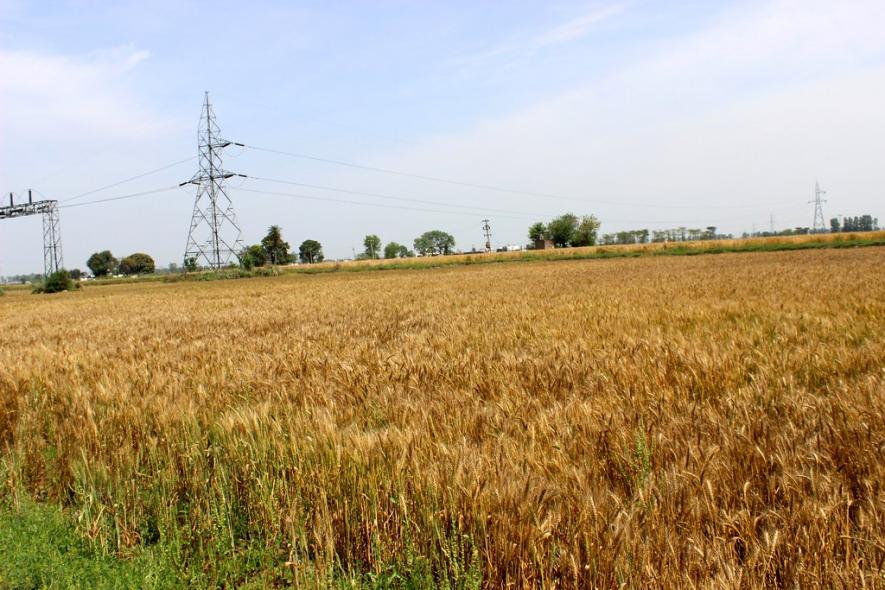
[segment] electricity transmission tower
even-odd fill
[[[219,269],[238,259],[239,253],[242,249],[241,232],[231,201],[225,188],[225,182],[228,178],[239,175],[223,170],[221,155],[223,149],[233,142],[221,139],[207,90],[205,95],[198,135],[200,170],[189,180],[179,185],[193,184],[198,187],[184,256],[185,266],[206,266]]]
[[[482,228],[485,238],[485,252],[489,254],[492,250],[491,243],[491,230],[490,225],[488,219],[484,219]]]
[[[7,219],[38,214],[42,214],[43,230],[44,274],[47,276],[61,269],[63,265],[58,205],[56,200],[45,200],[33,202],[32,190],[28,190],[28,203],[14,204],[13,193],[9,194],[9,206],[0,207],[0,219]]]
[[[826,200],[821,198],[827,192],[820,189],[819,182],[816,181],[815,188],[815,199],[809,202],[815,204],[813,228],[813,233],[826,232],[826,227],[822,210],[822,203],[828,202]]]

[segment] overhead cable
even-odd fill
[[[475,183],[435,176],[400,171],[300,153],[257,146],[243,143],[231,142],[236,145],[255,150],[357,169],[453,185],[513,194],[599,204],[647,208],[684,209],[730,209],[759,208],[796,203],[766,203],[739,205],[670,205],[658,203],[634,203],[623,201],[606,200],[586,198],[541,192],[523,190],[486,184]]]

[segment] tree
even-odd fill
[[[290,260],[289,251],[290,247],[289,243],[283,240],[280,227],[276,225],[271,225],[267,234],[261,241],[261,246],[265,253],[266,257],[273,265],[280,264],[287,264]]]
[[[389,242],[384,248],[384,259],[391,259],[396,258],[400,256],[400,252],[403,246],[395,242]]]
[[[74,280],[79,280],[81,279],[83,274],[81,270],[79,268],[75,268],[70,271],[70,277]]]
[[[831,232],[836,233],[840,232],[841,230],[841,226],[840,222],[838,218],[835,217],[830,219]]]
[[[379,258],[381,250],[381,240],[377,235],[371,234],[365,236],[363,243],[365,248],[365,257],[369,259],[375,259]]]
[[[315,240],[307,239],[299,246],[299,257],[302,263],[307,263],[309,264],[323,262],[324,257],[321,244]]]
[[[409,249],[404,245],[400,245],[398,252],[398,258],[404,258],[415,257],[415,252]]]
[[[64,291],[71,291],[78,287],[71,278],[70,274],[67,270],[61,269],[46,277],[44,281],[33,288],[33,293],[56,293]]]
[[[108,275],[116,271],[118,265],[118,261],[109,250],[93,253],[87,261],[87,265],[95,277],[100,277]]]
[[[404,245],[399,244],[395,242],[389,242],[384,249],[384,256],[386,259],[414,257],[415,253]]]
[[[449,255],[454,248],[455,244],[454,237],[447,233],[439,230],[434,230],[423,233],[419,238],[414,239],[414,249],[423,255]]]
[[[144,253],[134,253],[120,260],[119,270],[123,275],[149,274],[155,272],[155,263],[151,256]]]
[[[547,227],[549,236],[553,241],[556,247],[566,247],[570,245],[578,228],[579,221],[576,215],[571,213],[567,213],[549,222]]]
[[[259,244],[249,246],[242,251],[239,257],[241,266],[248,270],[254,267],[266,265],[267,259],[267,255],[264,248]]]
[[[547,226],[541,222],[537,222],[530,226],[528,232],[528,236],[530,240],[535,241],[542,240],[546,238],[547,234]]]
[[[574,233],[571,242],[571,246],[591,246],[596,244],[598,231],[600,224],[599,220],[594,215],[584,216]],[[633,242],[633,237],[632,232],[626,232],[624,242]]]
[[[198,270],[198,266],[196,257],[190,257],[184,259],[183,264],[185,272],[194,272]]]

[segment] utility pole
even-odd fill
[[[241,175],[232,173],[223,169],[221,155],[223,149],[234,142],[221,139],[207,90],[205,94],[198,134],[199,160],[200,170],[189,180],[179,185],[192,184],[198,186],[184,257],[185,267],[190,259],[194,264],[219,269],[239,258],[239,253],[243,247],[240,237],[241,231],[230,199],[225,188],[225,182],[228,178]]]
[[[28,202],[23,204],[14,204],[14,194],[9,193],[9,206],[0,207],[0,219],[42,214],[43,232],[44,275],[49,275],[63,268],[63,264],[58,205],[56,200],[45,200],[34,202],[32,190],[28,189]]]
[[[485,252],[488,253],[492,252],[491,239],[491,228],[488,219],[484,219],[482,228],[485,238]]]
[[[774,215],[770,213],[770,232],[773,236],[775,233],[775,224]]]
[[[816,180],[815,187],[815,199],[809,202],[815,204],[814,219],[812,230],[813,233],[826,232],[826,227],[822,210],[822,203],[828,202],[820,197],[826,193],[826,191],[821,190],[818,182]]]

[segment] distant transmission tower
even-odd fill
[[[207,90],[205,97],[198,134],[200,170],[188,181],[181,185],[193,184],[198,186],[184,257],[185,266],[207,266],[211,268],[221,268],[238,259],[239,253],[242,249],[241,232],[231,201],[224,187],[226,179],[238,175],[222,169],[221,150],[232,143],[221,138]]]
[[[488,219],[483,219],[483,230],[485,238],[485,252],[489,253],[492,251],[491,240],[491,228]]]
[[[13,218],[38,214],[42,214],[43,229],[44,275],[49,275],[63,268],[63,264],[60,229],[58,205],[57,200],[45,200],[34,202],[32,190],[28,189],[28,202],[16,204],[12,193],[9,194],[9,206],[0,206],[0,219]]]
[[[822,203],[828,202],[824,199],[822,199],[822,195],[826,194],[826,191],[821,190],[818,182],[816,180],[815,189],[815,199],[808,203],[814,203],[815,207],[813,227],[812,231],[815,233],[827,231],[822,210]]]

